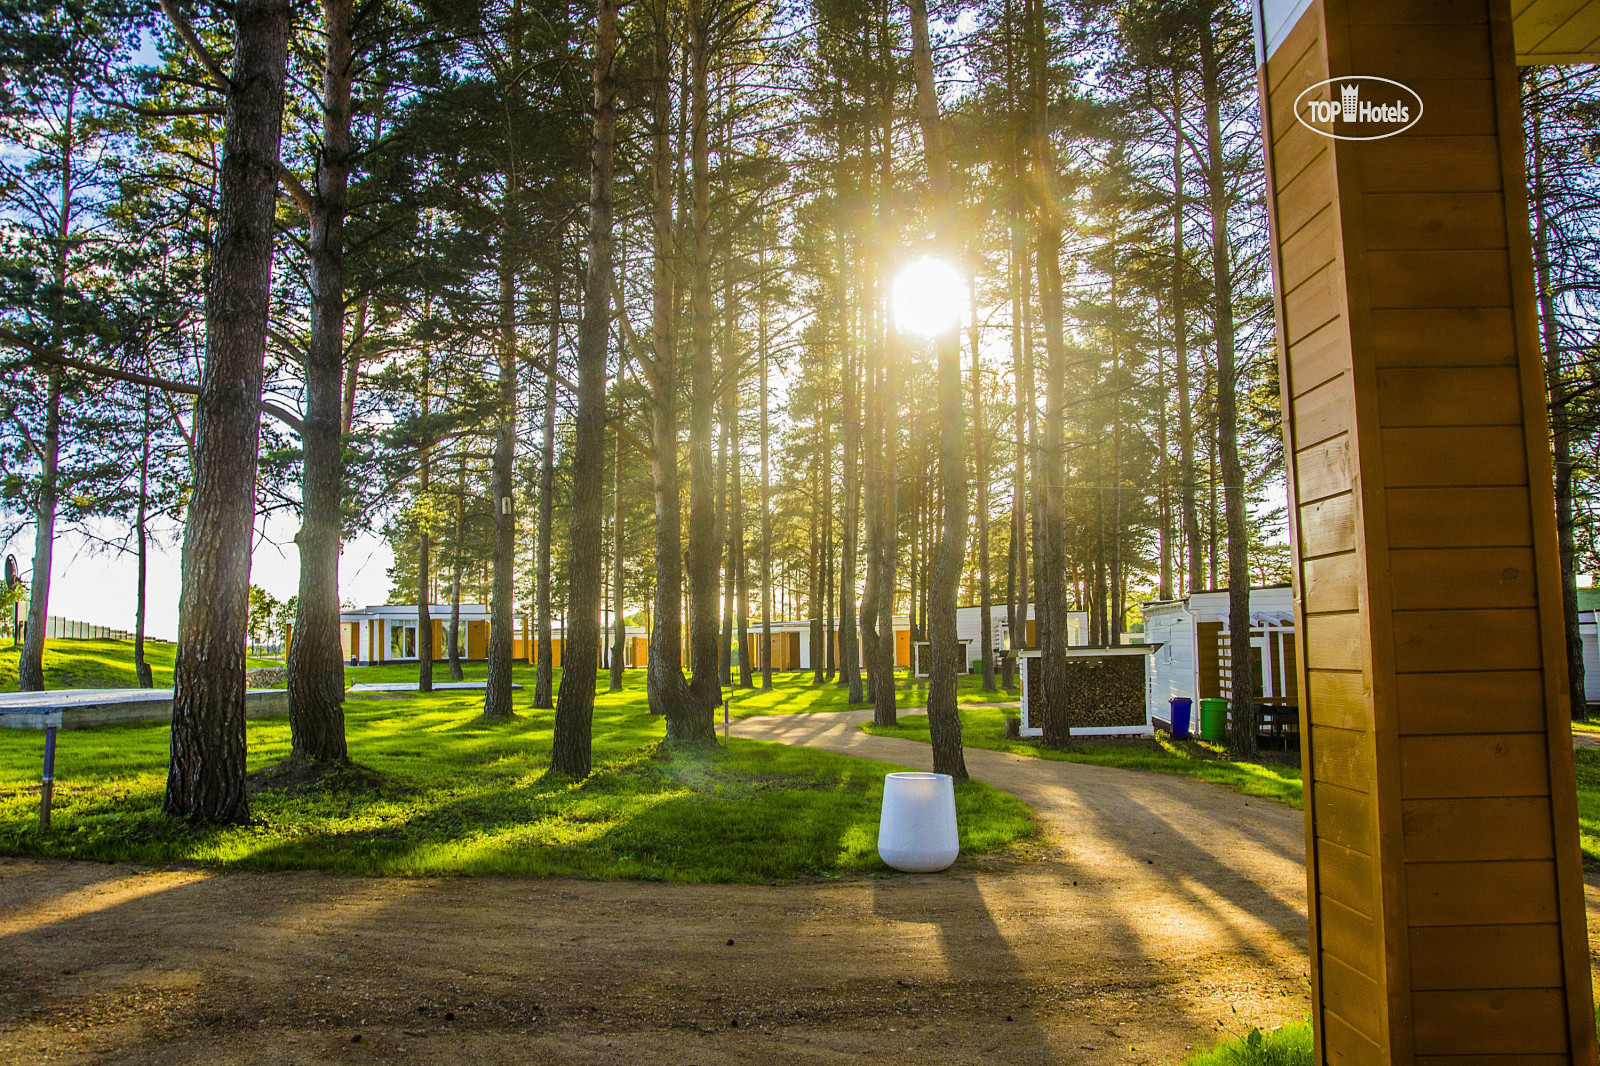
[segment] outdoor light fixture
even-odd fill
[[[934,337],[956,329],[961,323],[963,311],[967,304],[967,288],[965,280],[957,269],[947,261],[931,258],[921,258],[907,265],[894,280],[891,293],[896,327],[902,332],[928,337]]]

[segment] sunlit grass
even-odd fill
[[[1308,1020],[1268,1030],[1252,1029],[1241,1035],[1227,1037],[1210,1049],[1195,1054],[1184,1060],[1184,1066],[1312,1066],[1315,1060],[1313,1049],[1313,1030]]]
[[[1579,748],[1574,751],[1576,770],[1580,839],[1586,868],[1600,869],[1600,748]]]
[[[1033,739],[1006,738],[1004,723],[1010,709],[966,706],[961,709],[964,746],[1016,753],[1045,759],[1185,775],[1220,785],[1246,795],[1257,796],[1300,807],[1302,803],[1301,774],[1299,764],[1234,762],[1227,760],[1221,747],[1193,740],[1177,741],[1161,732],[1148,743],[1098,742],[1092,738],[1082,738],[1080,751],[1072,752],[1050,749]],[[895,728],[881,728],[868,723],[861,727],[870,734],[928,741],[929,735],[926,715],[901,715]]]
[[[120,640],[52,638],[46,641],[43,660],[46,688],[137,688],[137,678],[133,664],[133,642]],[[171,687],[175,644],[146,642],[145,651],[156,687]],[[0,643],[0,691],[16,691],[18,687],[18,666],[20,648],[6,640]],[[249,657],[246,662],[249,668],[280,666],[282,661]]]
[[[532,675],[523,667],[516,678],[529,687],[515,695],[517,720],[500,726],[481,723],[481,692],[347,698],[345,706],[352,757],[379,775],[375,786],[355,774],[300,793],[257,792],[249,826],[197,832],[160,814],[169,731],[165,724],[137,724],[61,733],[54,827],[44,834],[36,830],[37,787],[43,740],[38,732],[0,729],[0,852],[258,869],[310,868],[364,875],[541,874],[698,881],[762,881],[885,869],[874,851],[883,775],[895,766],[806,749],[735,739],[726,751],[661,754],[662,721],[646,711],[642,682],[622,693],[597,695],[594,775],[580,783],[545,777],[552,737],[552,713],[531,708]],[[964,854],[993,850],[1032,834],[1033,824],[1020,800],[977,783],[957,791]],[[249,768],[267,767],[289,753],[289,729],[284,718],[249,721]]]

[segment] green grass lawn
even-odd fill
[[[962,707],[963,739],[965,746],[1023,754],[1047,759],[1192,776],[1252,796],[1258,796],[1300,807],[1302,802],[1299,764],[1259,763],[1235,763],[1226,759],[1220,747],[1195,741],[1175,741],[1163,733],[1150,741],[1082,739],[1082,751],[1068,752],[1046,748],[1034,739],[1012,739],[1005,737],[1004,722],[1008,708]],[[871,735],[899,737],[927,742],[929,735],[926,715],[903,715],[895,728],[881,728],[868,723],[861,727]]]
[[[133,645],[131,641],[104,639],[78,639],[52,638],[46,641],[43,663],[47,688],[137,688],[137,679],[133,664]],[[146,642],[146,660],[151,667],[156,687],[171,687],[175,644]],[[6,641],[0,648],[0,692],[17,690],[20,648]],[[249,657],[246,662],[249,668],[281,666],[282,661]]]
[[[756,689],[728,689],[731,715],[739,718],[765,715],[836,711],[870,708],[870,703],[851,703],[847,700],[848,690],[834,681],[816,685],[811,670],[774,673],[774,689],[770,692],[761,692],[759,673],[756,677]],[[986,693],[981,690],[982,676],[964,675],[958,677],[958,702],[963,703],[1017,700],[1019,689]],[[927,678],[911,677],[906,670],[897,671],[896,702],[897,707],[921,707],[926,705]]]
[[[1314,1062],[1312,1026],[1308,1020],[1269,1030],[1252,1029],[1243,1035],[1225,1038],[1210,1049],[1194,1054],[1185,1060],[1184,1066],[1311,1066]]]
[[[595,719],[595,774],[581,783],[545,778],[552,736],[552,713],[531,709],[532,669],[518,667],[517,721],[483,726],[479,692],[349,698],[345,704],[352,757],[378,775],[375,782],[358,774],[301,792],[260,791],[253,797],[251,825],[200,832],[160,814],[169,732],[166,724],[135,724],[60,734],[55,823],[46,834],[36,828],[37,787],[43,740],[38,732],[0,729],[0,852],[255,869],[309,868],[364,875],[543,874],[696,881],[762,881],[885,870],[874,850],[883,774],[898,767],[816,751],[735,739],[727,751],[661,754],[662,722],[645,709],[642,681],[621,693],[598,695]],[[1031,835],[1035,827],[1020,800],[977,782],[957,789],[963,854],[997,850]],[[254,771],[283,758],[290,746],[286,719],[249,721],[249,766]]]

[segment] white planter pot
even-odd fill
[[[878,845],[879,855],[886,864],[900,871],[918,873],[939,871],[948,868],[959,855],[959,840],[952,778],[948,775],[922,772],[899,772],[886,775],[885,779]]]

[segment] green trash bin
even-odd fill
[[[1223,742],[1226,738],[1226,732],[1229,701],[1219,698],[1205,698],[1200,700],[1200,739],[1212,742]]]

